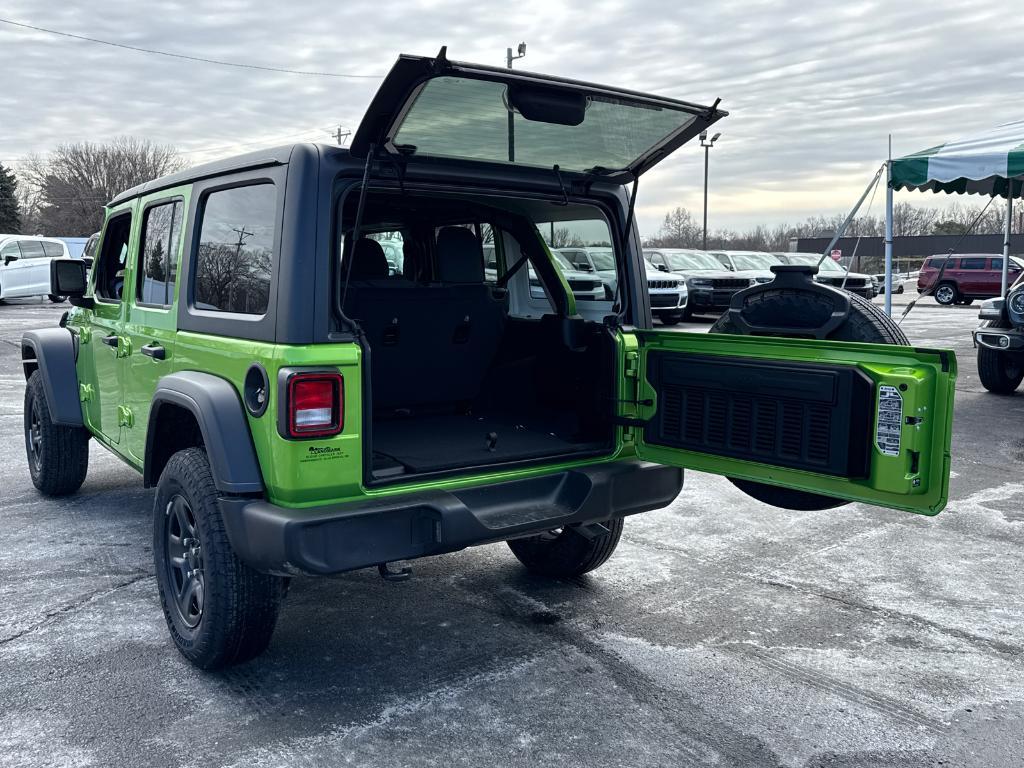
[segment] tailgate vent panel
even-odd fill
[[[645,443],[852,478],[866,478],[869,472],[874,386],[870,378],[854,367],[822,364],[784,363],[651,350],[648,357],[648,380],[658,393],[657,412],[645,429]]]

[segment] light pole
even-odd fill
[[[514,162],[515,158],[514,141],[514,132],[513,111],[510,103],[508,110],[508,156],[509,162]],[[513,56],[513,50],[511,47],[507,48],[506,63],[508,69],[512,69],[512,64],[514,60],[522,58],[526,55],[526,42],[519,42],[517,49],[517,55]]]
[[[708,174],[709,152],[710,149],[722,134],[717,132],[709,141],[705,130],[700,133],[700,144],[705,150],[704,177],[703,218],[703,250],[707,250],[707,224]]]

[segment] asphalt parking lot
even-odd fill
[[[388,584],[370,569],[326,580],[295,579],[269,653],[249,664],[217,676],[193,670],[171,647],[156,597],[151,558],[151,494],[133,471],[93,445],[89,477],[78,496],[56,502],[39,497],[29,481],[22,438],[22,376],[17,343],[23,330],[55,324],[64,309],[29,300],[0,307],[0,766],[403,766],[559,765],[564,766],[1019,766],[1024,752],[1024,606],[1020,597],[1024,558],[1024,394],[1004,399],[985,393],[978,382],[969,332],[976,323],[976,308],[942,308],[927,300],[903,324],[914,344],[955,348],[960,361],[951,504],[935,519],[858,505],[825,512],[786,512],[760,505],[719,478],[690,472],[683,492],[670,508],[627,519],[623,543],[607,566],[578,580],[550,584],[527,576],[503,544],[417,562],[412,581]]]

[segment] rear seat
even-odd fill
[[[355,245],[346,314],[360,322],[371,350],[373,406],[377,411],[443,409],[472,402],[479,394],[483,378],[497,351],[504,325],[505,309],[503,301],[494,299],[484,280],[482,246],[473,232],[462,227],[442,228],[437,239],[438,283],[418,284],[402,278],[388,277],[388,265],[381,246],[374,240],[360,239]]]
[[[495,298],[491,287],[484,282],[485,276],[482,244],[474,232],[465,227],[443,227],[437,235],[436,246],[438,278],[451,297],[445,308],[442,331],[447,337],[454,366],[461,370],[464,381],[459,388],[460,392],[466,392],[466,387],[470,387],[470,400],[478,395],[481,382],[496,354],[504,328],[506,309],[504,301]]]

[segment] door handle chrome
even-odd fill
[[[149,344],[141,347],[140,350],[142,354],[150,357],[156,360],[164,360],[166,357],[166,351],[163,346],[156,344]]]

